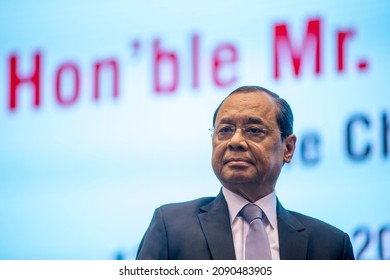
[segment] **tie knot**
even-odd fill
[[[263,219],[262,218],[262,213],[263,215],[261,208],[256,205],[256,204],[249,203],[243,207],[241,211],[241,216],[249,223],[250,223],[257,218]]]

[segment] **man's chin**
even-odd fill
[[[231,174],[233,175],[226,176],[222,176],[220,181],[226,184],[237,185],[247,185],[245,184],[251,185],[255,183],[256,182],[253,177],[250,177],[237,174]]]

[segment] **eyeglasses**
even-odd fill
[[[257,142],[262,140],[273,131],[273,130],[262,127],[264,126],[256,125],[250,125],[237,129],[240,129],[243,136],[245,138],[252,141],[257,141]],[[218,140],[223,141],[229,140],[235,135],[237,128],[233,125],[225,124],[221,124],[223,125],[219,125],[215,128],[208,129],[211,133],[212,137],[216,136]]]

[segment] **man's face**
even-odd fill
[[[284,162],[290,162],[294,151],[296,138],[293,134],[283,140],[276,120],[277,106],[273,98],[264,92],[252,92],[248,93],[236,93],[227,98],[222,105],[216,117],[213,139],[212,167],[217,177],[226,188],[252,201],[257,200],[273,191]]]

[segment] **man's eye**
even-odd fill
[[[227,126],[220,128],[218,132],[222,134],[225,134],[234,132],[234,128],[232,127]]]
[[[248,127],[247,129],[246,127],[246,132],[254,135],[262,135],[266,134],[266,130],[261,128],[255,127]]]

